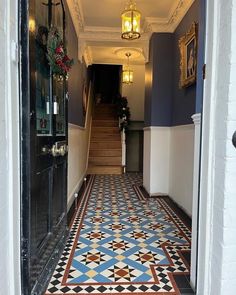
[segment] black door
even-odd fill
[[[65,20],[63,1],[59,0],[31,0],[28,2],[29,8],[29,14],[22,4],[22,43],[22,60],[22,135],[23,139],[22,146],[22,231],[22,254],[23,294],[42,294],[52,271],[54,262],[58,256],[63,245],[66,234],[67,170],[67,105],[66,94],[67,86],[65,78],[54,74],[48,63],[47,52],[47,43],[49,31],[53,27],[57,28],[64,40]],[[25,0],[25,8],[28,8]]]

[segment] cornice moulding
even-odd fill
[[[194,2],[196,0],[178,0],[178,2],[174,9],[172,9],[170,13],[168,18],[164,18],[146,17],[145,20],[145,26],[144,24],[145,31],[151,31],[152,33],[157,32],[166,32],[173,33],[191,6]]]
[[[86,46],[84,51],[83,54],[86,65],[88,68],[88,66],[93,64],[93,58],[91,48],[88,46]]]
[[[91,26],[85,26],[84,28],[84,32],[104,32],[115,33],[119,33],[120,35],[120,28],[116,27],[107,27]]]
[[[177,27],[182,20],[185,15],[194,2],[196,0],[179,0],[178,4],[176,8],[170,17],[169,20],[170,27],[172,28],[173,32],[174,32]]]
[[[113,41],[117,41],[127,45],[130,44],[131,41],[129,41],[121,39],[121,34],[119,30],[119,32],[113,31],[83,31],[85,32],[80,32],[79,37],[79,39],[89,41],[96,41],[100,42],[107,41],[105,42]],[[144,33],[139,40],[138,38],[137,41],[132,41],[132,45],[135,44],[142,42],[149,41],[150,36],[149,35],[148,33]]]
[[[128,45],[130,41],[124,40],[121,39],[121,35],[120,28],[116,27],[85,26],[84,17],[82,7],[81,0],[67,0],[68,6],[80,45],[78,56],[79,56],[79,60],[82,60],[82,56],[85,54],[84,58],[87,65],[91,64],[93,62],[92,53],[91,49],[86,49],[88,48],[87,44],[91,41],[92,42],[116,42],[123,45],[124,47]],[[169,16],[165,18],[146,17],[144,23],[143,32],[141,38],[135,41],[132,41],[132,46],[142,47],[145,58],[145,62],[149,62],[149,41],[152,33],[157,32],[166,32],[173,33],[181,21],[188,10],[194,2],[196,0],[177,0],[177,3],[170,12]]]
[[[93,59],[93,63],[105,64],[118,65],[123,65],[125,64],[124,61],[120,60],[116,58],[112,59],[110,58],[106,58],[108,59],[103,59],[103,61],[95,59]],[[136,66],[141,66],[142,64],[142,67],[145,63],[143,60],[143,62],[141,61],[137,61],[132,63],[129,65]]]
[[[78,38],[80,33],[80,32],[84,30],[84,19],[81,7],[81,3],[80,0],[67,0],[67,2],[70,13],[72,20],[77,36]]]
[[[144,21],[144,32],[169,32],[173,33],[181,21],[188,10],[194,2],[196,0],[178,0],[176,5],[170,12],[168,17],[164,18],[146,17]],[[81,0],[67,0],[69,8],[74,24],[76,30],[78,34],[82,32],[105,33],[116,33],[120,36],[120,27],[111,27],[89,26],[85,25],[82,7]],[[111,39],[114,40],[114,37]]]

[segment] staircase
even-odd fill
[[[93,116],[91,134],[88,169],[87,174],[122,174],[122,157],[121,138],[120,131],[118,125],[118,120],[115,106],[111,104],[101,104],[95,107],[95,111]]]

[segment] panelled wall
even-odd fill
[[[199,1],[196,0],[176,29],[174,33],[154,33],[150,42],[150,62],[146,65],[145,90],[145,117],[144,140],[144,185],[146,189],[151,195],[164,194],[169,194],[190,216],[192,212],[193,176],[194,154],[194,126],[191,116],[196,113],[196,108],[198,97],[196,100],[196,84],[184,89],[179,89],[180,65],[180,57],[178,39],[188,31],[192,23],[199,21]]]

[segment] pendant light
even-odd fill
[[[121,16],[122,20],[122,33],[121,38],[123,39],[130,40],[134,40],[140,38],[140,26],[141,14],[136,8],[136,4],[134,0],[130,0],[126,7]]]
[[[126,68],[124,68],[124,70],[122,72],[122,83],[127,84],[132,84],[133,82],[133,70],[130,69],[129,64],[129,59],[131,55],[131,53],[127,52],[129,53],[124,54],[127,56],[127,60],[128,60]]]

